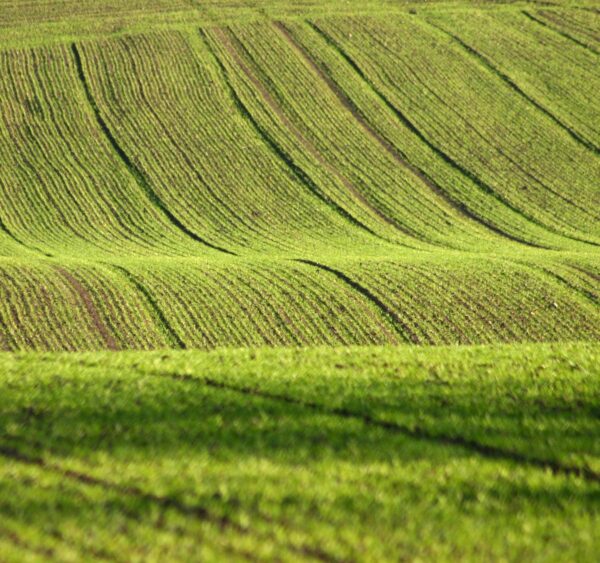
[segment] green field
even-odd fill
[[[336,1],[308,3],[300,9],[275,0],[237,5],[224,2],[52,2],[0,1],[0,199],[0,349],[40,351],[230,346],[415,343],[438,344],[600,339],[600,317],[597,305],[600,233],[600,128],[598,54],[600,19],[591,6],[537,10],[530,5],[362,2],[360,9]]]
[[[0,356],[0,425],[3,429],[0,448],[0,558],[10,561],[49,559],[130,561],[217,560],[474,560],[595,561],[600,543],[600,416],[600,350],[591,344],[541,344],[462,348],[376,347],[300,350],[45,354],[21,354]]]
[[[553,2],[350,0],[0,0],[0,561],[305,559],[333,561],[480,560],[595,561],[600,550],[600,370],[600,95],[600,3],[590,0]]]

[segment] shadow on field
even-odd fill
[[[46,556],[64,558],[94,549],[97,557],[112,559],[121,549],[135,549],[139,556],[194,559],[194,541],[209,542],[228,535],[253,538],[265,545],[272,543],[277,552],[329,561],[344,560],[360,554],[360,537],[386,538],[385,549],[420,549],[417,534],[410,535],[411,524],[427,523],[431,533],[447,537],[475,528],[489,534],[499,522],[513,519],[516,528],[527,514],[543,521],[547,514],[560,515],[561,526],[571,512],[591,516],[600,502],[600,487],[569,475],[556,475],[510,459],[491,459],[459,446],[412,438],[391,428],[368,424],[362,420],[238,390],[211,387],[201,381],[166,375],[74,368],[61,374],[50,364],[43,375],[22,373],[4,380],[0,390],[0,534],[34,552],[43,544]],[[469,408],[466,396],[460,393],[442,409],[434,395],[422,396],[405,384],[406,394],[391,392],[385,380],[396,412],[411,419],[440,413],[440,429],[466,432],[483,413]],[[339,530],[347,531],[327,549],[314,542],[313,528],[338,539]],[[363,410],[378,405],[376,387],[361,395]],[[509,421],[511,412],[508,403],[488,411]],[[23,530],[36,530],[35,541],[18,535]],[[171,546],[164,552],[152,551],[164,540]],[[379,401],[383,413],[391,411],[392,404]],[[477,535],[469,531],[470,541],[477,545]],[[298,390],[289,385],[289,396]]]

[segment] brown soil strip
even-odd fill
[[[218,37],[221,43],[238,66],[244,73],[268,105],[286,127],[294,136],[303,148],[318,161],[321,166],[338,179],[351,194],[368,210],[386,223],[410,237],[420,239],[417,235],[407,228],[385,214],[379,209],[371,204],[352,182],[327,161],[312,143],[285,114],[277,102],[244,61],[232,41],[238,44],[239,48],[243,48],[236,39],[232,37],[231,32],[227,33],[220,29],[216,29],[212,32]]]
[[[102,337],[107,348],[111,350],[117,350],[118,346],[116,341],[101,317],[93,302],[92,298],[87,288],[84,287],[82,283],[67,270],[62,267],[55,267],[58,272],[71,286],[74,289],[85,308],[96,330]]]

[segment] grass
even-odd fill
[[[598,210],[600,122],[596,101],[600,28],[596,2],[447,2],[242,0],[101,0],[0,0],[0,561],[77,560],[474,560],[595,561],[599,548],[600,449],[598,445],[600,225]]]
[[[64,350],[188,348],[231,346],[416,343],[431,344],[597,340],[600,315],[597,306],[598,243],[597,186],[599,182],[597,116],[592,101],[596,86],[594,50],[568,37],[575,25],[589,39],[594,19],[585,24],[575,8],[532,10],[521,5],[400,4],[382,19],[387,2],[373,2],[354,12],[338,3],[308,4],[299,11],[281,1],[237,8],[220,3],[227,25],[216,17],[216,4],[152,2],[121,4],[51,2],[25,15],[19,2],[7,2],[1,25],[7,32],[0,51],[0,195],[4,204],[0,212],[0,350]],[[10,33],[24,25],[26,16],[38,31],[36,41],[12,46]],[[58,40],[45,26],[71,25],[72,36]],[[87,36],[85,18],[94,18],[100,30],[92,37]],[[120,17],[127,34],[102,27]]]
[[[8,561],[40,556],[74,560],[91,553],[103,559],[230,559],[258,558],[347,560],[399,558],[593,560],[598,548],[598,506],[600,459],[597,407],[600,394],[597,344],[551,344],[490,347],[440,348],[339,348],[189,352],[2,355],[0,406],[2,478],[0,541]]]

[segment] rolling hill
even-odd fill
[[[309,2],[301,9],[279,1],[248,3],[242,9],[226,2],[4,2],[0,14],[0,199],[0,347],[6,350],[76,350],[269,345],[421,343],[436,344],[599,339],[600,316],[597,308],[600,182],[597,45],[598,16],[592,7],[541,9],[528,5],[361,3],[360,10],[335,2]]]
[[[0,561],[545,561],[596,561],[600,548],[600,449],[600,306],[600,8],[595,1],[201,0],[0,0]]]

